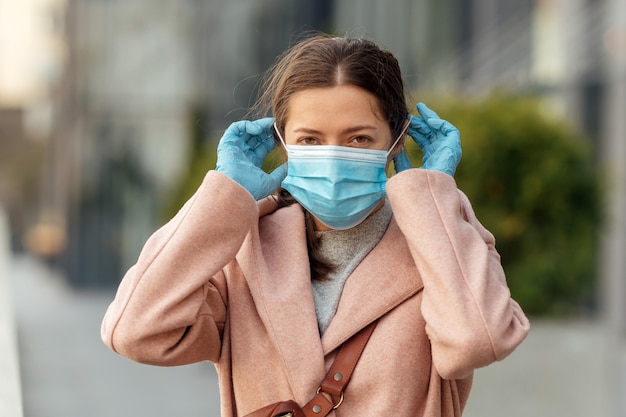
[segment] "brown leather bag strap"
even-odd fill
[[[343,401],[343,392],[348,383],[366,345],[377,324],[376,320],[356,334],[343,344],[336,356],[334,361],[312,400],[301,408],[292,400],[274,403],[250,413],[245,417],[289,416],[294,417],[325,417],[334,409],[338,408]]]
[[[296,402],[290,399],[289,401],[284,401],[271,404],[255,411],[245,416],[246,417],[276,417],[280,416],[299,417],[307,417],[303,414],[302,410]]]
[[[351,338],[343,344],[338,353],[326,376],[320,385],[314,398],[305,405],[302,409],[307,417],[315,417],[326,416],[330,411],[339,407],[343,401],[344,390],[348,383],[366,345],[377,324],[376,320]],[[339,397],[334,404],[332,401],[333,397]],[[329,394],[331,398],[323,394]]]

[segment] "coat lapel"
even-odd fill
[[[324,359],[312,295],[303,213],[299,205],[295,204],[260,219],[258,236],[248,236],[237,258],[248,283],[259,314],[282,359],[295,399],[301,401],[308,401],[325,375]]]
[[[323,350],[325,354],[332,351],[360,330],[421,290],[423,285],[405,239],[393,217],[388,229],[379,243],[366,257],[347,280],[339,304],[336,314],[331,322],[322,339]]]
[[[272,340],[281,356],[296,401],[307,401],[326,374],[324,357],[364,327],[418,292],[423,286],[403,235],[393,218],[381,241],[360,264],[346,282],[336,315],[321,340],[319,333],[312,294],[303,212],[300,206],[296,204],[260,218],[257,236],[255,230],[248,236],[237,258],[248,283],[259,314]],[[266,205],[259,205],[261,215],[271,211]]]

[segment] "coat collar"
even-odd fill
[[[363,260],[346,281],[337,311],[322,339],[323,348],[325,353],[332,351],[353,335],[373,321],[377,319],[422,289],[423,285],[403,235],[393,217],[392,218],[389,227],[378,244]]]
[[[380,242],[354,271],[347,281],[336,314],[321,340],[319,334],[311,287],[303,212],[299,205],[295,204],[260,218],[258,230],[251,231],[237,258],[248,283],[259,314],[282,359],[296,399],[308,402],[311,390],[316,388],[325,375],[324,355],[332,351],[362,328],[386,313],[421,289],[422,284],[402,233],[393,218],[387,231]],[[272,211],[260,203],[259,208],[262,213]]]

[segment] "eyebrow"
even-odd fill
[[[345,129],[340,133],[347,134],[356,132],[364,130],[377,130],[376,126],[368,125],[357,125]],[[294,133],[320,134],[323,132],[311,128],[305,127],[300,127],[293,130]]]

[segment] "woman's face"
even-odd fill
[[[286,143],[292,145],[331,145],[383,150],[388,150],[392,143],[391,131],[388,122],[382,117],[376,97],[367,91],[352,85],[341,85],[335,87],[307,89],[294,94],[289,101],[284,137]]]
[[[381,150],[389,150],[393,142],[390,127],[387,121],[382,117],[376,97],[363,89],[350,85],[342,85],[333,87],[307,89],[294,94],[291,98],[288,106],[283,138],[288,145],[301,145],[306,146],[329,145]],[[331,230],[314,216],[315,230]],[[403,142],[389,155],[389,162],[402,147]],[[374,211],[378,210],[385,202],[381,201]]]

